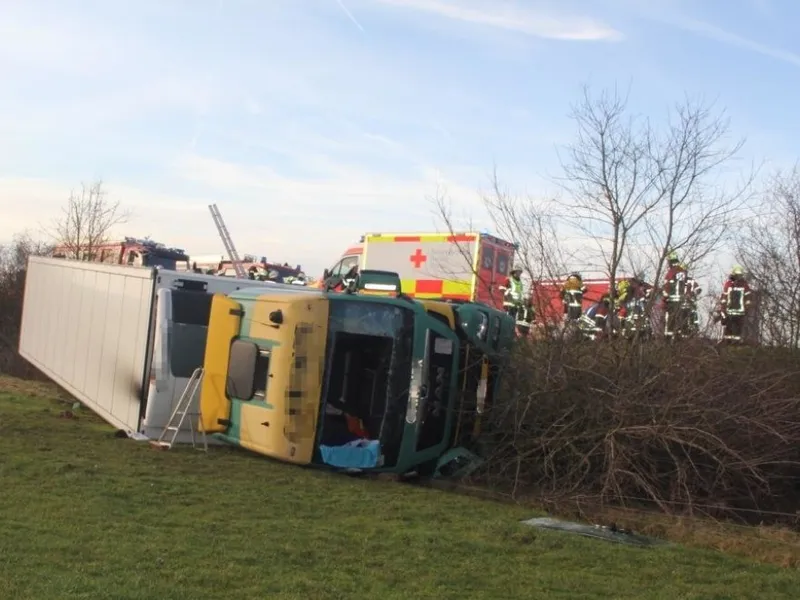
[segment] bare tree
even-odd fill
[[[697,267],[725,243],[735,221],[739,219],[749,200],[755,173],[752,169],[732,188],[719,180],[725,175],[724,167],[735,159],[744,144],[744,138],[729,144],[725,142],[730,132],[730,123],[724,112],[714,113],[713,106],[687,99],[675,106],[664,135],[651,144],[651,171],[656,177],[651,193],[653,203],[644,220],[639,247],[640,256],[646,257],[656,282],[660,280],[669,253],[676,250],[688,264]]]
[[[454,237],[459,231],[473,231],[474,227],[471,216],[458,217],[454,215],[453,203],[444,186],[437,184],[435,193],[428,199],[432,204],[436,219],[441,222],[447,233]],[[451,277],[460,278],[458,274],[468,270],[471,276],[481,278],[480,270],[474,268],[474,253],[467,243],[455,240],[448,249],[448,256],[444,261],[438,260],[432,265],[435,270]],[[461,265],[454,270],[454,263],[449,255],[452,251],[456,254],[457,262]],[[456,223],[464,223],[464,227],[458,227]]]
[[[762,343],[796,349],[800,347],[800,166],[796,165],[790,172],[777,172],[770,182],[765,194],[762,214],[754,216],[744,228],[738,244],[738,252],[749,275],[750,281],[758,291],[758,304],[757,317]]]
[[[498,237],[517,244],[515,266],[521,267],[532,283],[554,277],[563,273],[566,268],[565,252],[560,243],[555,216],[549,211],[546,203],[532,198],[517,198],[503,187],[495,168],[490,179],[489,190],[481,194],[484,207]],[[432,199],[438,220],[443,223],[447,231],[452,234],[458,231],[451,200],[439,189]],[[472,265],[473,256],[463,244],[456,243],[464,261]],[[468,219],[472,230],[471,219]],[[479,277],[481,273],[473,273]]]
[[[648,120],[629,115],[627,101],[615,92],[604,92],[593,98],[585,88],[583,98],[573,109],[572,116],[577,125],[577,138],[562,161],[563,174],[562,183],[571,196],[565,218],[596,244],[610,280],[610,295],[613,302],[617,277],[622,268],[650,279],[656,286],[661,279],[668,256],[674,249],[690,265],[695,276],[701,274],[704,262],[730,240],[730,235],[750,201],[755,169],[751,169],[732,186],[726,167],[737,158],[745,140],[729,142],[730,124],[723,111],[716,112],[712,106],[686,98],[675,105],[664,128],[655,127]],[[652,313],[659,295],[653,293],[646,309],[647,315]]]
[[[614,298],[616,277],[626,255],[627,247],[638,226],[657,205],[660,199],[656,190],[659,174],[658,165],[652,161],[653,133],[647,120],[628,115],[627,99],[614,92],[602,92],[596,99],[585,86],[581,101],[572,107],[571,117],[577,124],[577,140],[567,147],[567,155],[560,160],[564,175],[560,180],[570,197],[564,219],[575,226],[595,243],[610,279],[610,296]]]
[[[515,197],[510,191],[501,184],[495,167],[491,176],[489,191],[482,195],[484,205],[498,235],[504,239],[513,240],[518,244],[517,260],[532,282],[555,278],[566,271],[566,252],[560,240],[557,220],[546,203],[539,199]]]
[[[108,237],[112,228],[126,222],[130,215],[121,208],[120,201],[109,201],[101,180],[90,185],[82,184],[80,192],[71,192],[66,204],[62,210],[62,216],[53,222],[50,233],[57,245],[68,258],[92,260],[97,252],[98,248],[108,241]]]

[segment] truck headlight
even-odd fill
[[[409,388],[409,395],[407,407],[406,420],[407,424],[414,424],[417,420],[419,407],[424,393],[423,376],[423,368],[424,362],[420,360],[412,366],[411,376],[411,380]]]

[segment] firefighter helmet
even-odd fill
[[[516,273],[521,275],[523,271],[523,269],[518,267],[515,267],[510,270],[510,274],[513,275]]]
[[[744,271],[743,267],[739,265],[735,265],[732,269],[730,275],[733,276],[742,276],[744,275]]]
[[[670,264],[674,264],[679,262],[679,257],[676,251],[670,251],[667,257],[668,261]]]

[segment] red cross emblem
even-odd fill
[[[420,268],[424,262],[426,262],[428,257],[422,253],[421,248],[417,248],[415,253],[410,256],[410,260],[414,265],[415,268]]]

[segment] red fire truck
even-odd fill
[[[545,324],[555,324],[563,320],[564,310],[560,293],[567,276],[563,278],[544,280],[533,283],[531,293],[537,322]],[[582,308],[584,312],[609,292],[609,278],[599,274],[591,274],[584,277],[583,282],[587,289],[583,296]],[[621,275],[618,279],[625,276]]]
[[[189,256],[182,249],[169,247],[149,239],[141,239],[126,237],[121,241],[106,242],[91,248],[77,248],[67,245],[59,245],[54,248],[53,257],[58,258],[69,258],[86,261],[99,262],[137,266],[157,266],[169,270],[188,269]]]

